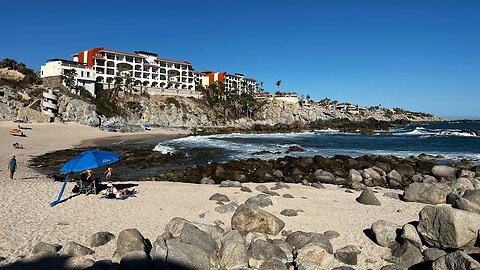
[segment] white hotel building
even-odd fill
[[[206,86],[216,81],[224,83],[226,91],[236,88],[243,92],[248,87],[256,87],[256,81],[253,79],[246,78],[241,74],[229,74],[225,72],[215,72],[209,71],[201,72],[197,72],[192,68],[192,64],[186,61],[179,61],[159,58],[157,54],[141,51],[137,51],[130,53],[107,49],[100,47],[83,51],[73,55],[73,61],[54,59],[59,61],[52,63],[49,62],[45,65],[41,67],[42,72],[41,77],[44,78],[61,76],[64,69],[71,69],[74,65],[77,69],[77,85],[84,87],[93,94],[95,86],[90,86],[91,83],[106,86],[110,80],[110,84],[114,84],[114,78],[118,76],[123,77],[129,74],[133,82],[133,86],[140,87],[147,87],[148,91],[153,93],[165,90],[172,90],[177,93],[188,92],[195,91],[195,86],[199,84]],[[86,73],[90,79],[89,83],[84,83],[83,77]]]

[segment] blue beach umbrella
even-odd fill
[[[121,155],[117,154],[118,153],[96,150],[89,150],[83,152],[65,164],[60,170],[60,172],[67,173],[64,183],[60,191],[60,193],[56,201],[51,202],[50,204],[52,207],[59,203],[64,191],[68,179],[71,172],[77,172],[100,167],[114,163],[120,160]]]

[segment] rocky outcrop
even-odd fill
[[[269,234],[276,235],[284,228],[285,224],[284,222],[272,214],[258,208],[250,206],[245,204],[239,206],[233,215],[231,221],[231,226],[233,230],[242,230],[250,232],[256,232]]]
[[[86,102],[78,99],[74,99],[65,95],[61,95],[58,100],[58,110],[57,117],[56,121],[67,122],[76,122],[82,124],[96,127],[100,126],[100,118],[97,114],[95,105]]]

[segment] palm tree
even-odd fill
[[[145,91],[147,86],[148,86],[149,82],[147,81],[145,81],[141,84],[145,87]],[[141,93],[139,94],[142,94],[142,90]]]
[[[110,96],[110,98],[113,92],[110,92],[110,88],[112,81],[113,83],[113,78],[111,77],[107,77],[106,81],[108,85],[108,90],[110,94],[109,94]]]
[[[76,80],[74,79],[77,77],[77,73],[75,69],[64,69],[62,75],[62,79],[68,89],[71,90],[74,88]]]
[[[132,91],[132,86],[133,80],[130,74],[126,74],[125,77],[124,82],[125,82],[124,86],[125,84],[125,89],[130,92]]]
[[[276,83],[278,93],[280,91],[280,87],[282,82],[281,80],[278,80]]]
[[[123,83],[123,78],[118,76],[116,76],[114,80],[114,88],[116,97],[118,97],[118,93],[121,89],[121,87]]]

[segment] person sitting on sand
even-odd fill
[[[121,189],[120,191],[119,189],[115,196],[117,198],[122,198],[130,196],[135,194],[135,190],[133,188],[132,190],[126,189]]]
[[[107,184],[107,188],[105,194],[107,197],[108,198],[112,198],[116,197],[116,196],[118,192],[118,191],[114,186],[111,181]]]
[[[23,145],[18,143],[19,142],[15,142],[14,144],[13,142],[13,147],[16,149],[24,149]]]
[[[111,177],[113,172],[113,168],[109,167],[108,168],[106,172],[105,171],[106,176],[105,174],[105,180],[107,180]]]
[[[93,180],[93,173],[91,169],[89,169],[85,170],[82,174],[85,174],[86,176],[85,180],[84,181],[92,182]]]

